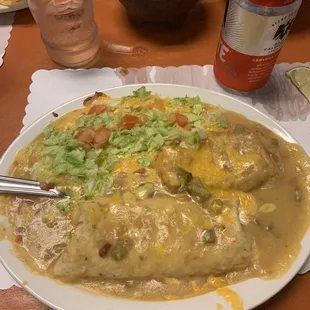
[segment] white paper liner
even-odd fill
[[[0,14],[0,67],[2,66],[3,62],[3,58],[5,54],[5,50],[8,44],[8,41],[10,37],[10,33],[12,29],[12,24],[14,20],[14,17],[15,13],[6,13],[4,14]]]

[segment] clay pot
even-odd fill
[[[172,24],[182,22],[182,19],[184,19],[190,10],[200,0],[120,0],[120,1],[126,9],[129,16],[135,23],[150,22],[167,22]]]

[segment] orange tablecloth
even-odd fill
[[[99,28],[101,38],[106,42],[96,62],[92,67],[141,67],[149,65],[167,66],[194,65],[212,64],[216,49],[226,1],[222,0],[201,0],[202,5],[196,8],[191,14],[181,29],[168,29],[164,27],[147,25],[137,28],[130,24],[125,11],[117,0],[94,0],[95,6],[95,15]],[[17,12],[3,66],[0,69],[0,155],[18,134],[22,126],[22,120],[31,81],[31,76],[36,70],[61,68],[50,60],[41,41],[38,29],[29,11],[25,10]],[[310,0],[304,0],[290,35],[280,55],[278,62],[305,62],[310,61]],[[288,286],[268,302],[257,309],[261,310],[308,310],[310,306],[310,273],[302,276],[296,276]],[[0,291],[0,310],[30,310],[47,309],[21,289],[13,287],[11,289]],[[121,54],[110,51],[111,44],[119,44],[133,48],[142,47],[137,51],[143,51],[140,56]]]

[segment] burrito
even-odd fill
[[[179,278],[188,276],[218,274],[247,267],[250,263],[252,258],[251,244],[246,238],[239,220],[238,211],[238,201],[224,199],[214,199],[208,204],[209,208],[205,210],[185,196],[177,199],[170,196],[156,196],[145,200],[124,204],[119,193],[109,198],[85,202],[81,207],[77,226],[67,246],[52,268],[52,274],[57,277],[63,277],[76,278],[80,277],[95,278],[133,279],[150,279],[168,277],[175,277]]]

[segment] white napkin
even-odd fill
[[[217,91],[222,93],[226,93],[216,82],[213,75],[213,65],[207,65],[202,67],[198,66],[194,66],[170,67],[166,68],[158,67],[147,67],[139,69],[131,69],[125,70],[120,68],[116,69],[104,68],[100,69],[80,70],[40,70],[34,73],[32,77],[32,82],[26,108],[26,114],[23,120],[24,127],[22,131],[47,112],[51,111],[60,105],[75,98],[92,93],[96,91],[118,86],[138,83],[169,83],[196,86]],[[269,83],[261,90],[254,92],[251,96],[231,95],[254,106],[258,109],[275,119],[291,132],[310,155],[310,143],[308,138],[310,130],[310,123],[307,119],[310,113],[310,105],[302,95],[291,84],[284,76],[285,71],[296,65],[301,65],[300,63],[292,64],[288,64],[284,63],[276,66]],[[310,258],[308,261],[298,273],[305,273],[310,270]],[[3,286],[2,281],[4,271],[0,269],[0,288]]]
[[[0,14],[0,68],[3,63],[3,57],[5,53],[5,50],[8,44],[8,41],[10,37],[10,33],[12,29],[12,24],[14,20],[14,17],[15,13],[7,13],[3,14]]]

